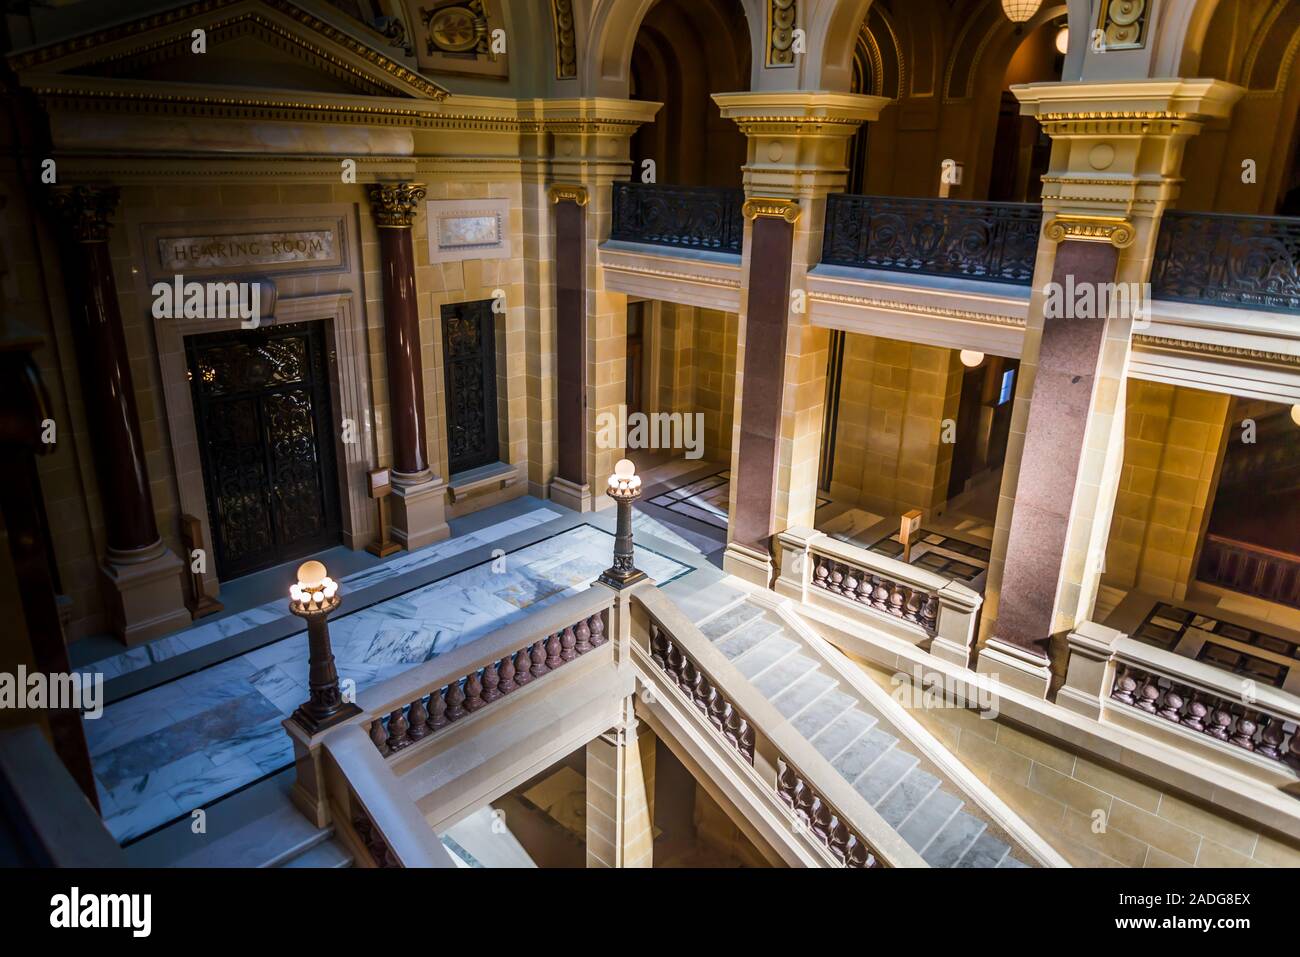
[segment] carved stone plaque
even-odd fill
[[[220,235],[157,237],[160,264],[164,271],[180,271],[297,263],[315,263],[326,264],[338,262],[337,239],[333,230],[308,230],[302,231],[239,233]]]

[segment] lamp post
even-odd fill
[[[314,734],[362,712],[356,703],[343,703],[338,674],[334,662],[327,625],[327,616],[341,604],[337,583],[327,576],[325,565],[315,560],[302,563],[297,572],[297,581],[290,589],[290,612],[306,621],[309,641],[309,700],[296,709],[292,717],[310,733]]]
[[[640,581],[647,576],[635,568],[634,563],[632,524],[632,503],[642,495],[641,480],[635,473],[634,463],[627,459],[621,459],[615,466],[615,471],[608,481],[607,493],[617,504],[617,518],[613,565],[601,574],[599,581],[617,589],[621,589]]]

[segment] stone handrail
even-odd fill
[[[360,724],[349,724],[327,733],[322,744],[323,762],[336,834],[346,842],[361,863],[380,868],[405,867],[456,867],[455,862],[381,756],[377,753]]]
[[[654,667],[668,676],[686,701],[736,753],[738,760],[753,768],[787,809],[791,826],[813,836],[823,850],[828,864],[849,867],[926,866],[923,861],[805,738],[746,679],[668,598],[654,588],[635,590],[631,601],[645,614],[647,625],[642,630],[634,614],[632,642],[641,654],[632,657],[642,667]]]
[[[1300,699],[1276,688],[1260,685],[1223,669],[1141,642],[1112,629],[1085,621],[1068,636],[1070,652],[1065,685],[1059,691],[1058,702],[1076,712],[1104,720],[1116,720],[1145,731],[1172,731],[1173,740],[1210,748],[1210,753],[1252,758],[1254,764],[1291,777],[1287,767],[1300,771]]]
[[[899,627],[900,634],[917,644],[930,639],[929,653],[966,668],[974,642],[983,597],[967,586],[930,571],[838,540],[808,528],[793,528],[779,534],[780,571],[774,591],[799,602],[819,605],[846,615],[881,619]]]
[[[549,606],[364,692],[358,699],[372,742],[381,755],[392,755],[451,724],[602,645],[608,640],[608,612],[615,599],[610,589],[598,583],[590,589]]]

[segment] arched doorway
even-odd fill
[[[1038,202],[1041,197],[1041,177],[1047,170],[1050,158],[1051,142],[1034,118],[1020,115],[1019,101],[1011,91],[1012,85],[1061,79],[1066,46],[1063,35],[1066,25],[1063,16],[1042,23],[1027,34],[1017,48],[1007,67],[1002,87],[989,181],[988,200],[996,202]]]

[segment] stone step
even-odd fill
[[[795,682],[771,700],[776,709],[787,719],[801,712],[836,687],[838,683],[835,678],[819,670],[814,670]]]
[[[851,784],[885,755],[893,750],[898,742],[898,738],[874,726],[870,731],[856,739],[835,758],[831,762],[832,766]],[[899,768],[899,778],[905,771],[901,766],[907,764],[914,765],[919,760],[903,751],[897,751],[901,757],[891,760],[889,768]]]
[[[736,604],[723,609],[715,615],[704,620],[699,626],[702,633],[712,641],[716,642],[745,624],[763,615],[763,609],[743,600]]]
[[[938,778],[919,767],[915,767],[873,804],[887,823],[896,829],[901,826],[915,809],[939,787],[941,782]],[[864,788],[858,788],[859,792],[866,800],[871,800]],[[869,774],[864,779],[874,777]]]
[[[856,765],[846,761],[840,771],[864,799],[874,806],[912,771],[919,763],[919,757],[897,747],[897,739],[876,730],[884,737],[893,738],[887,748],[873,761],[866,764],[857,774],[853,774]],[[850,750],[857,747],[857,742]]]
[[[977,818],[963,811],[958,811],[921,852],[923,858],[931,867],[940,868],[953,867],[986,829],[987,825]]]
[[[974,842],[960,859],[955,866],[959,868],[989,868],[998,867],[1009,854],[1011,847],[985,830]]]
[[[743,676],[752,681],[768,668],[787,656],[797,653],[801,646],[797,643],[776,634],[767,638],[733,661]]]
[[[817,662],[801,654],[794,653],[784,657],[752,679],[753,684],[769,701],[778,696],[800,679],[817,669]]]
[[[922,802],[898,830],[900,835],[917,853],[922,853],[927,846],[961,808],[965,802],[944,790],[937,790]]]
[[[792,725],[804,738],[810,741],[838,718],[855,707],[856,701],[853,697],[837,690],[831,690],[815,700],[793,718]]]
[[[335,869],[351,867],[355,863],[352,855],[336,838],[332,838],[316,845],[304,853],[282,863],[278,866],[288,868],[322,868]]]
[[[1031,866],[1013,857],[1008,856],[997,866],[1001,868],[1027,868]]]
[[[733,661],[766,639],[783,631],[780,625],[767,619],[759,619],[747,623],[717,642],[717,648],[727,659]]]
[[[855,708],[839,716],[810,741],[821,755],[831,761],[860,736],[868,732],[876,723],[875,719]]]

